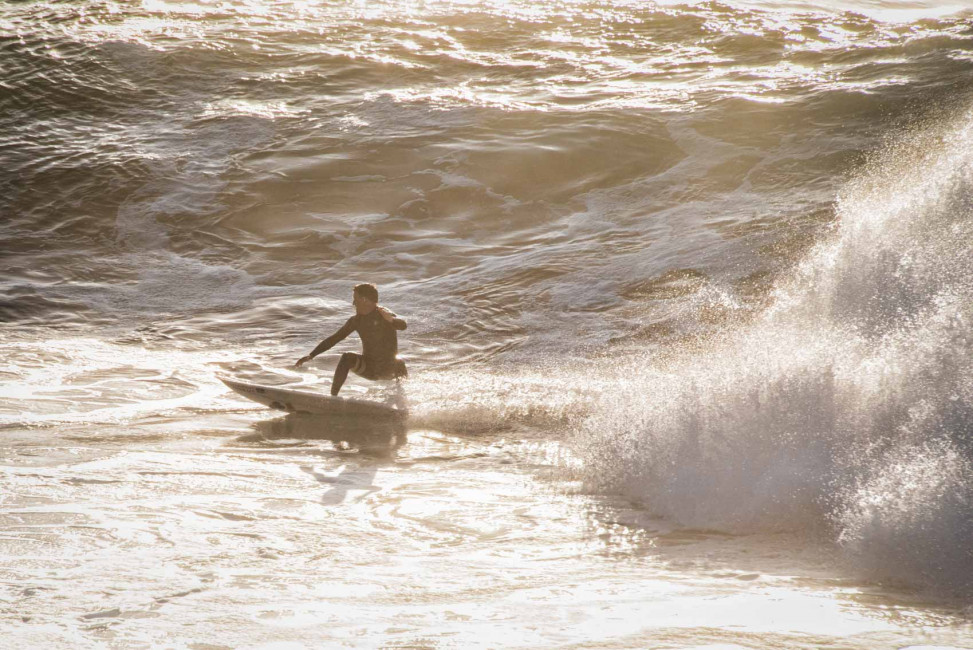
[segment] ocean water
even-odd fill
[[[0,3],[0,646],[96,648],[504,647],[623,648],[973,648],[973,12],[961,3],[788,1],[314,2],[47,2]],[[409,366],[410,421],[404,430],[275,413],[228,392],[218,375],[325,392],[339,352],[358,349],[352,338],[299,371],[291,365],[350,316],[352,285],[376,282],[383,303],[409,321],[399,347]],[[380,398],[388,387],[351,378],[345,394]]]

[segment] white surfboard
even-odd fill
[[[384,421],[405,419],[408,412],[403,408],[375,401],[352,398],[336,397],[306,391],[247,383],[219,377],[223,383],[237,393],[249,399],[275,409],[292,412],[300,412],[343,417],[351,417]]]

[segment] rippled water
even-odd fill
[[[146,2],[8,3],[0,10],[0,316],[3,362],[0,368],[0,617],[11,642],[44,647],[821,647],[970,646],[969,598],[973,591],[972,313],[973,15],[962,6],[916,2],[660,3],[628,2]],[[227,392],[217,374],[325,391],[335,359],[325,355],[303,371],[290,366],[348,317],[352,285],[377,282],[384,303],[409,320],[399,348],[410,364],[408,431],[274,414]],[[348,394],[381,391],[353,378]]]

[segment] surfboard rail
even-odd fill
[[[223,377],[218,377],[222,383],[238,394],[251,400],[277,410],[342,417],[367,418],[378,420],[400,420],[407,417],[408,411],[403,408],[369,400],[330,396],[291,388],[268,386],[235,380]]]

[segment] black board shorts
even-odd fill
[[[397,358],[390,364],[369,364],[362,355],[351,353],[356,357],[355,364],[351,369],[355,374],[366,379],[373,380],[391,379],[408,376],[405,364],[401,359]]]

